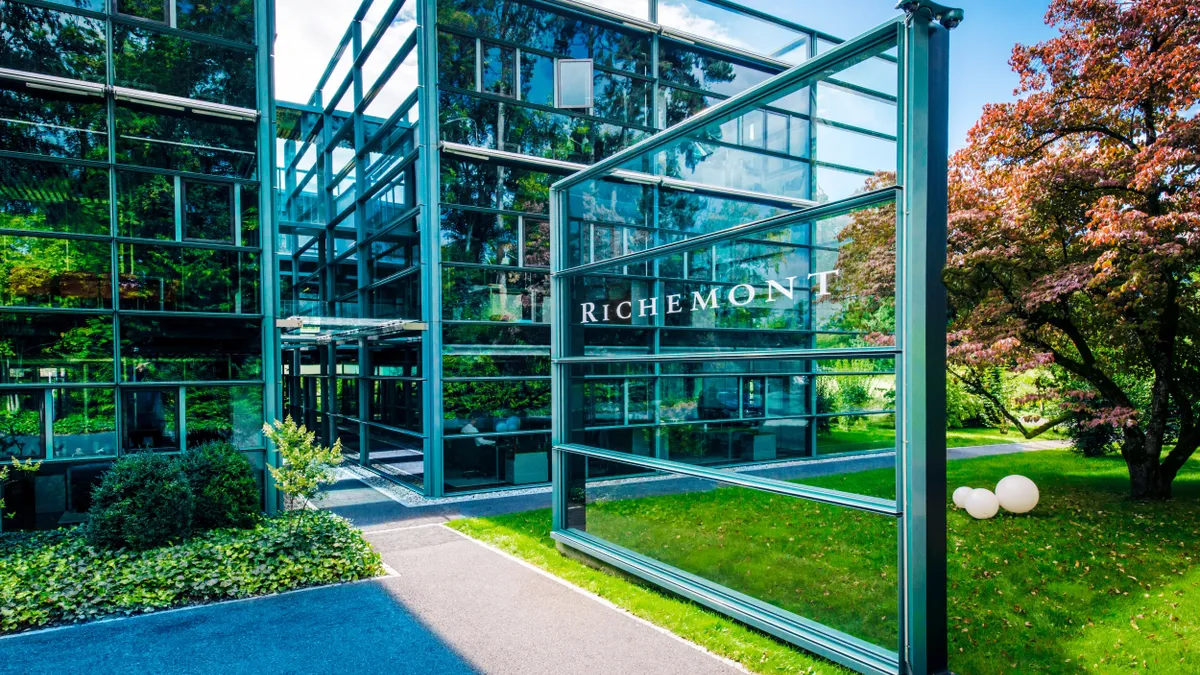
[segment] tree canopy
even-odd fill
[[[1200,155],[1200,0],[1053,0],[1045,18],[1060,34],[1035,46],[1015,46],[1010,63],[1021,79],[1015,102],[987,106],[964,148],[951,161],[949,258],[945,277],[953,308],[950,356],[968,380],[989,368],[1051,366],[1061,374],[1061,386],[1052,392],[1066,408],[1089,415],[1089,425],[1111,424],[1120,428],[1134,498],[1169,498],[1172,479],[1200,443]]]

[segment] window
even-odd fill
[[[169,0],[117,0],[117,11],[121,14],[145,19],[165,24],[169,22]]]
[[[178,388],[150,389],[138,388],[124,391],[123,410],[123,450],[128,451],[145,451],[170,452],[179,450],[178,419]]]
[[[125,237],[151,239],[175,239],[175,179],[170,176],[138,172],[118,171],[118,207],[119,235]]]
[[[109,276],[111,268],[111,245],[107,242],[81,241],[36,237],[0,236],[0,306],[83,308],[106,308],[111,306],[111,288]]]
[[[554,106],[554,58],[522,51],[520,69],[521,99],[530,102],[550,106]]]
[[[108,174],[106,170],[55,163],[5,159],[0,162],[0,227],[7,229],[108,235],[109,230]]]
[[[482,43],[481,58],[481,69],[480,82],[482,91],[507,96],[515,96],[515,62],[516,54],[514,49],[487,43]]]
[[[78,459],[114,455],[116,451],[115,396],[113,389],[82,388],[78,389],[54,389],[53,394],[54,417],[53,422],[53,458],[58,459]]]
[[[7,390],[0,394],[0,435],[5,441],[5,454],[20,458],[39,459],[45,457],[43,414],[45,397],[42,391],[17,391]]]
[[[112,317],[105,314],[65,313],[2,312],[0,316],[0,335],[5,336],[1,342],[0,361],[5,377],[4,384],[20,384],[76,382],[84,383],[111,382],[113,378],[112,355]]]
[[[592,59],[564,59],[557,62],[557,106],[563,108],[592,108],[593,89]]]
[[[213,241],[233,243],[233,185],[190,181],[184,181],[184,239],[189,240]]]
[[[123,314],[120,319],[121,374],[123,382],[209,381],[256,380],[262,377],[260,321],[254,320],[178,317],[139,316]],[[111,358],[111,342],[107,348]]]

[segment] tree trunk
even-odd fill
[[[1160,462],[1161,444],[1155,443],[1137,429],[1127,429],[1122,447],[1122,453],[1128,468],[1130,479],[1130,497],[1135,500],[1166,500],[1171,498],[1171,486],[1174,475],[1164,470]]]

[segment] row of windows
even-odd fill
[[[113,283],[113,243],[107,241],[73,240],[26,236],[0,235],[0,306],[90,309],[111,309],[114,305],[123,310],[198,312],[259,313],[259,253],[250,251],[196,248],[155,244],[116,243],[116,284]]]
[[[122,388],[118,392],[113,389],[83,388],[65,388],[38,390],[0,389],[0,430],[5,436],[8,452],[20,459],[79,460],[115,456],[119,451],[173,452],[222,439],[244,448],[260,447],[262,443],[263,389],[259,386],[229,386]]]
[[[110,143],[115,143],[114,153],[117,163],[253,180],[256,174],[256,127],[254,123],[118,102],[114,116],[115,138],[110,138],[107,129],[107,106],[102,98],[50,93],[19,85],[0,85],[0,148],[10,151],[62,158],[107,162]]]
[[[0,311],[0,346],[0,384],[107,383],[119,381],[124,383],[257,380],[262,378],[262,359],[261,320],[120,314],[114,327],[113,315],[85,313],[37,313]],[[114,333],[120,356],[114,363]]]
[[[251,246],[259,245],[258,185],[206,181],[152,173],[117,170],[117,237],[220,243]],[[109,170],[101,168],[46,162],[0,158],[0,229],[99,235],[110,235]]]

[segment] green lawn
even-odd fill
[[[950,462],[949,485],[993,486],[1003,475],[1022,473],[1039,483],[1043,499],[1033,514],[975,521],[957,510],[949,516],[950,634],[953,670],[966,675],[994,673],[1200,673],[1200,461],[1193,460],[1176,482],[1176,500],[1161,505],[1128,502],[1125,468],[1118,458],[1083,459],[1059,450]],[[882,645],[892,641],[895,629],[895,533],[884,518],[733,487],[689,494],[598,502],[588,507],[588,531]],[[549,512],[545,510],[490,518],[455,521],[451,526],[519,556],[715,652],[760,673],[841,673],[846,671],[707,610],[635,581],[598,571],[557,554],[548,536]],[[891,469],[809,479],[805,482],[868,494],[891,494]],[[977,432],[975,444],[996,441]]]
[[[818,434],[818,453],[825,454],[873,450],[895,447],[895,427],[882,425],[871,420],[862,425],[846,429],[834,427],[830,432]],[[962,428],[947,430],[947,447],[952,448],[999,444],[1021,443],[1027,441],[1016,429],[1003,432],[994,428]],[[1054,429],[1029,440],[1041,441],[1065,439],[1065,435]]]

